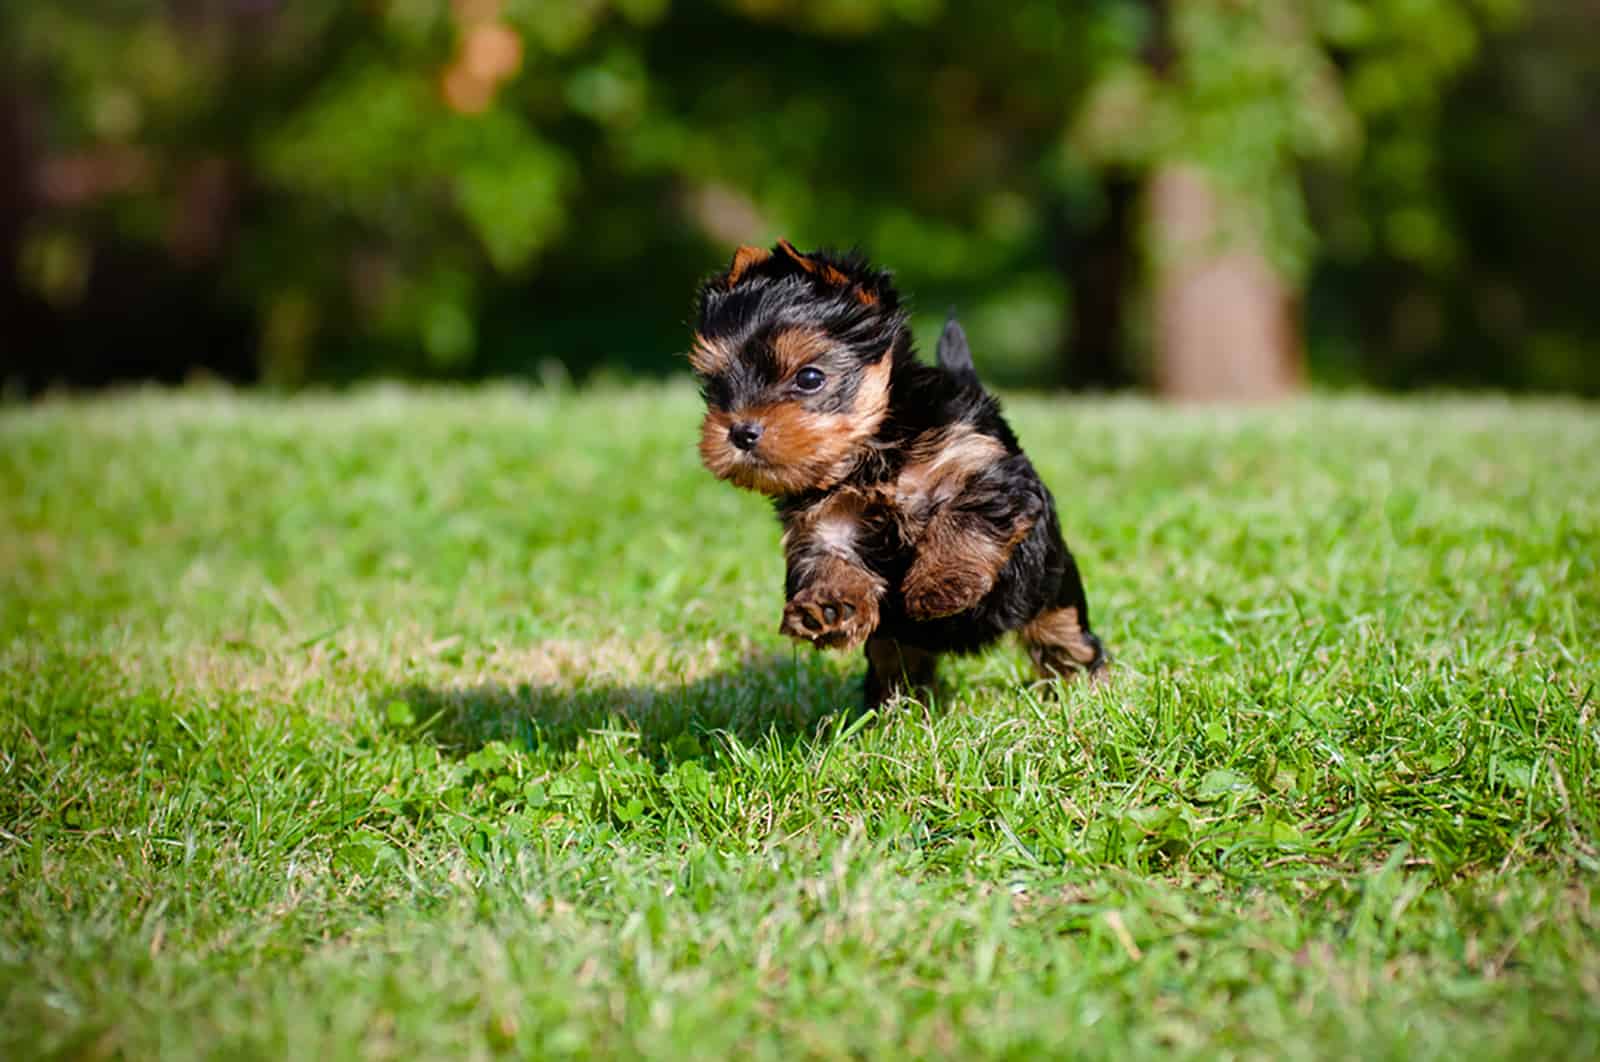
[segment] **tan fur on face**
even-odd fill
[[[732,360],[731,352],[722,341],[709,339],[697,332],[692,341],[688,356],[692,369],[702,376],[714,375],[726,369]]]
[[[772,349],[779,373],[780,379],[787,379],[828,351],[832,345],[827,333],[819,329],[785,329],[772,340]]]
[[[812,489],[828,489],[847,473],[861,446],[875,434],[887,411],[892,359],[887,353],[863,372],[851,412],[818,414],[792,403],[763,406],[733,412],[709,410],[702,425],[699,449],[704,464],[712,473],[741,487],[777,497]],[[733,424],[746,421],[761,423],[765,433],[755,451],[749,455],[736,449],[727,436]]]

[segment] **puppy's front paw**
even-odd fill
[[[913,620],[930,620],[954,615],[972,608],[978,604],[994,585],[995,577],[993,573],[959,565],[926,565],[920,561],[913,564],[902,583],[902,594],[906,615]]]
[[[811,643],[818,648],[852,649],[861,645],[876,627],[879,619],[876,597],[860,588],[821,585],[802,590],[786,603],[779,633]]]

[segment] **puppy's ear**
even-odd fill
[[[856,254],[839,261],[844,270],[824,259],[800,253],[786,240],[779,240],[776,249],[790,264],[818,280],[825,286],[831,288],[848,288],[858,302],[867,307],[878,305],[886,277],[866,267]]]
[[[844,287],[850,283],[849,278],[842,272],[833,266],[802,254],[796,250],[790,242],[781,238],[777,243],[777,249],[803,271],[817,278],[830,287]]]
[[[776,251],[807,272],[815,272],[816,264],[807,256],[801,253],[786,239],[779,238],[776,245]]]
[[[748,270],[768,260],[772,256],[772,252],[762,248],[746,245],[742,245],[736,251],[724,279],[724,285],[728,288],[732,288]]]

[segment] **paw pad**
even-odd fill
[[[841,594],[822,588],[811,588],[796,595],[785,607],[780,633],[810,642],[820,648],[850,648],[862,643],[876,625],[876,607],[870,600],[854,601],[843,599]]]

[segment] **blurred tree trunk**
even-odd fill
[[[1185,400],[1215,401],[1279,399],[1301,388],[1304,375],[1295,297],[1264,255],[1258,234],[1244,229],[1239,211],[1230,210],[1222,189],[1198,167],[1169,161],[1150,172],[1146,190],[1153,382],[1163,396]],[[1143,61],[1158,78],[1169,79],[1182,58],[1172,26],[1172,0],[1145,0],[1152,28],[1143,50]]]
[[[1166,164],[1151,173],[1147,195],[1151,267],[1154,382],[1162,395],[1185,400],[1271,400],[1289,395],[1303,386],[1304,360],[1298,329],[1296,296],[1269,263],[1254,233],[1242,231],[1217,184],[1196,166]]]

